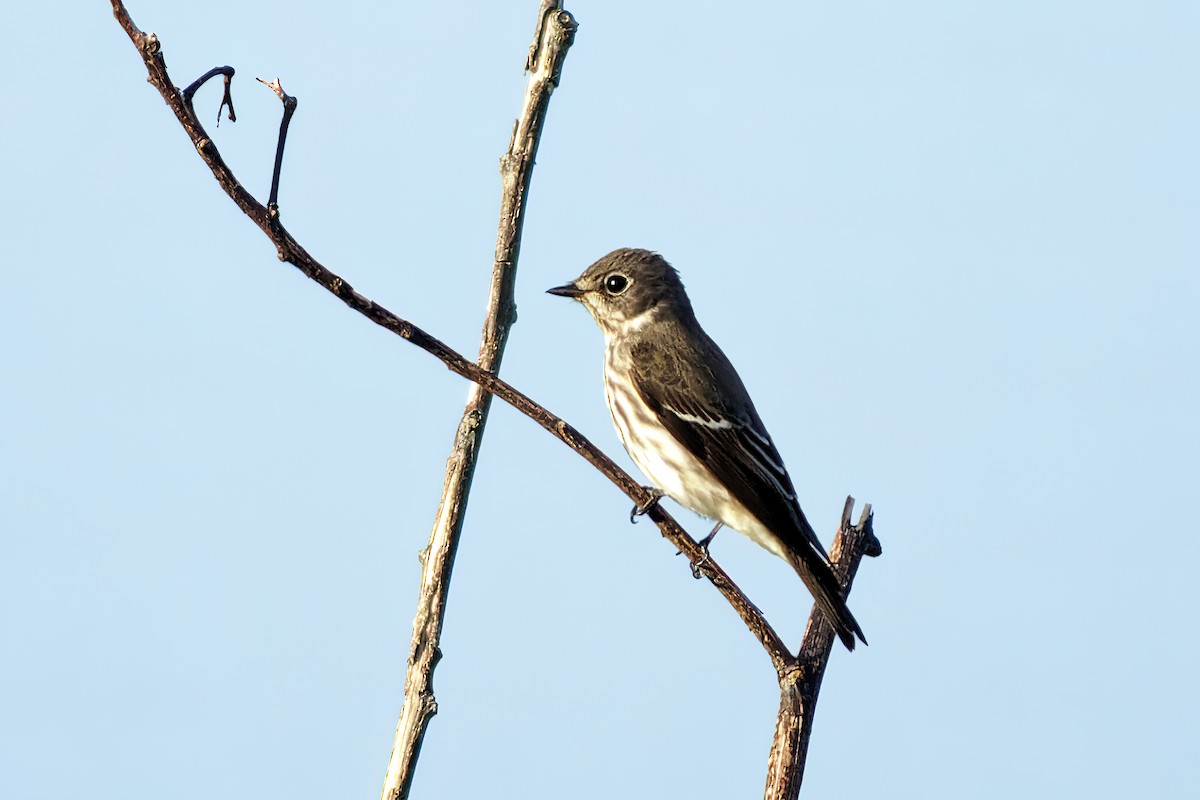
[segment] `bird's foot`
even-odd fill
[[[690,564],[693,577],[698,580],[702,578],[701,568],[710,561],[710,556],[709,547],[715,536],[724,523],[718,522],[706,537],[699,541],[698,545],[702,553],[702,557],[697,561]],[[682,551],[677,551],[676,555],[680,555]]]
[[[643,489],[650,493],[651,499],[643,505],[635,504],[630,513],[630,523],[636,524],[637,518],[644,515],[650,511],[665,495],[663,491],[651,486],[643,486]]]

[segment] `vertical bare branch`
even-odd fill
[[[815,707],[835,636],[832,626],[815,608],[810,617],[797,658],[788,668],[779,671],[781,698],[773,742],[769,757],[765,795],[766,800],[794,800],[799,796],[812,729]],[[850,521],[855,499],[847,497],[839,529],[830,552],[831,561],[844,595],[848,594],[855,574],[863,556],[879,556],[883,550],[873,531],[873,516],[870,504],[865,504],[859,522],[853,526]]]
[[[408,797],[423,737],[437,706],[432,686],[432,675],[440,656],[439,644],[452,568],[461,533],[469,492],[492,395],[478,384],[473,384],[447,463],[442,496],[428,545],[421,555],[423,566],[405,684],[404,699],[381,797],[385,800]],[[502,201],[489,300],[477,365],[490,373],[498,371],[510,328],[515,319],[514,284],[529,183],[551,93],[557,85],[563,63],[577,26],[570,14],[561,8],[561,0],[542,0],[536,30],[526,67],[530,74],[520,118],[516,122],[508,150],[501,159]]]

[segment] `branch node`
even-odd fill
[[[578,29],[578,24],[570,12],[563,10],[559,13],[556,21],[562,30],[563,46],[568,47],[572,44],[575,35]],[[560,82],[563,62],[559,59],[553,65],[548,79],[553,87],[557,88]]]
[[[778,671],[778,679],[781,690],[787,690],[802,684],[805,679],[805,672],[804,665],[793,659],[786,662],[783,665]]]
[[[529,49],[525,65],[525,71],[533,72],[540,57],[544,30],[549,12],[557,10],[562,11],[562,0],[542,0],[538,12],[538,17],[535,27],[533,39]]]

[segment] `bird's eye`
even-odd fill
[[[618,295],[624,292],[628,288],[629,282],[628,278],[620,274],[612,274],[607,277],[604,282],[604,287],[607,293],[611,295]]]

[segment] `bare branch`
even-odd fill
[[[835,636],[832,624],[814,607],[809,619],[795,665],[779,674],[781,697],[773,743],[769,756],[765,796],[766,800],[793,800],[798,797],[804,774],[807,752],[811,736],[815,707]],[[849,593],[853,579],[864,556],[878,556],[883,551],[873,531],[873,515],[870,504],[865,504],[858,524],[852,526],[850,522],[854,501],[853,497],[847,497],[839,529],[830,552],[831,560],[844,596]]]
[[[236,116],[233,106],[231,94],[231,81],[235,73],[234,67],[228,66],[223,66],[211,69],[183,90],[183,95],[188,107],[192,108],[193,99],[196,92],[209,80],[219,74],[224,77],[224,89],[222,102],[218,109],[216,124],[219,128],[220,120],[220,112],[227,107],[228,111],[228,119],[232,122],[236,122]]]
[[[289,124],[298,104],[297,98],[289,95],[283,90],[280,80],[277,76],[272,83],[259,78],[255,79],[271,89],[281,101],[283,105],[283,110],[278,137],[276,155],[273,170],[271,186],[267,207],[273,218],[278,219],[278,195],[283,156]]]
[[[454,560],[461,537],[467,504],[492,395],[476,383],[471,389],[447,462],[442,494],[427,548],[421,554],[422,572],[404,688],[404,699],[381,796],[383,800],[408,797],[425,732],[438,707],[431,681],[441,654],[439,645]],[[562,9],[561,0],[542,1],[526,68],[529,74],[523,106],[507,150],[501,159],[502,195],[489,298],[478,357],[478,367],[490,373],[498,372],[510,329],[516,318],[515,280],[530,180],[551,94],[556,87],[565,57],[578,27],[571,15]]]

